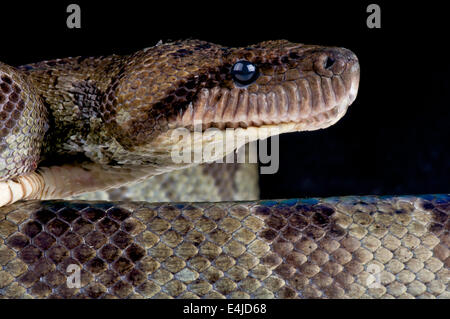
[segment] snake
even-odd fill
[[[284,133],[325,129],[341,119],[357,96],[360,73],[359,61],[354,53],[345,48],[293,43],[286,40],[266,41],[246,47],[227,47],[203,41],[190,39],[157,44],[129,55],[63,58],[14,67],[0,63],[0,298],[265,298],[449,298],[449,226],[450,196],[446,194],[387,196],[360,196],[259,200],[257,165],[248,161],[236,162],[235,152],[254,142]],[[247,160],[252,153],[247,149],[242,152]]]

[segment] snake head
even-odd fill
[[[111,130],[122,145],[144,153],[159,147],[159,154],[166,151],[160,147],[167,144],[168,137],[176,129],[185,128],[191,131],[200,126],[202,131],[214,128],[223,133],[228,129],[235,129],[234,137],[239,139],[240,133],[249,135],[248,141],[286,132],[312,130],[326,128],[339,120],[356,97],[359,83],[359,64],[356,55],[345,48],[297,44],[284,40],[268,41],[244,48],[231,48],[196,40],[189,40],[163,44],[138,52],[125,64],[122,75],[112,83],[106,108],[113,111]],[[202,146],[212,142],[210,137],[196,143]],[[272,133],[266,131],[275,128]],[[237,143],[236,147],[244,143]]]

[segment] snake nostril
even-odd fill
[[[335,61],[335,59],[331,57],[327,57],[324,62],[324,68],[327,69],[328,69],[334,65]]]

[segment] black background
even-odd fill
[[[122,1],[117,3],[103,1],[13,2],[0,4],[0,60],[8,64],[17,65],[60,57],[83,55],[107,55],[113,53],[126,54],[155,44],[158,40],[195,38],[232,46],[243,46],[269,39],[285,39],[301,43],[343,46],[355,52],[359,58],[361,66],[361,79],[358,97],[344,118],[331,128],[313,132],[285,134],[280,137],[280,168],[277,174],[260,176],[261,196],[265,198],[382,194],[450,193],[449,136],[450,106],[450,56],[447,47],[450,22],[440,2],[421,2],[421,6],[410,2],[364,1],[269,1],[228,1],[193,2]],[[66,26],[66,6],[72,2],[80,4],[82,12],[82,28],[70,30]],[[373,2],[381,6],[381,29],[369,29],[366,25],[366,7]]]

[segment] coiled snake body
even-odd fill
[[[202,163],[218,160],[248,142],[282,133],[326,128],[339,120],[356,97],[359,79],[359,65],[356,56],[347,49],[296,44],[285,41],[269,41],[245,48],[229,48],[195,40],[159,44],[131,55],[93,58],[76,57],[37,63],[14,68],[0,62],[0,278],[0,296],[8,298],[106,298],[111,297],[204,298],[395,298],[400,297],[449,298],[449,197],[445,195],[385,197],[354,197],[273,201],[257,201],[256,167],[249,164],[197,164],[173,161],[173,150],[187,149],[193,158],[200,154]],[[108,193],[96,193],[96,199],[167,201],[171,203],[151,204],[147,202],[54,200],[109,189]],[[69,267],[76,267],[79,281],[76,286],[69,285]],[[223,141],[223,151],[205,154],[203,150]],[[175,132],[183,127],[188,138],[181,141]],[[177,201],[209,201],[205,203],[173,203]],[[143,184],[129,185],[147,179]]]

